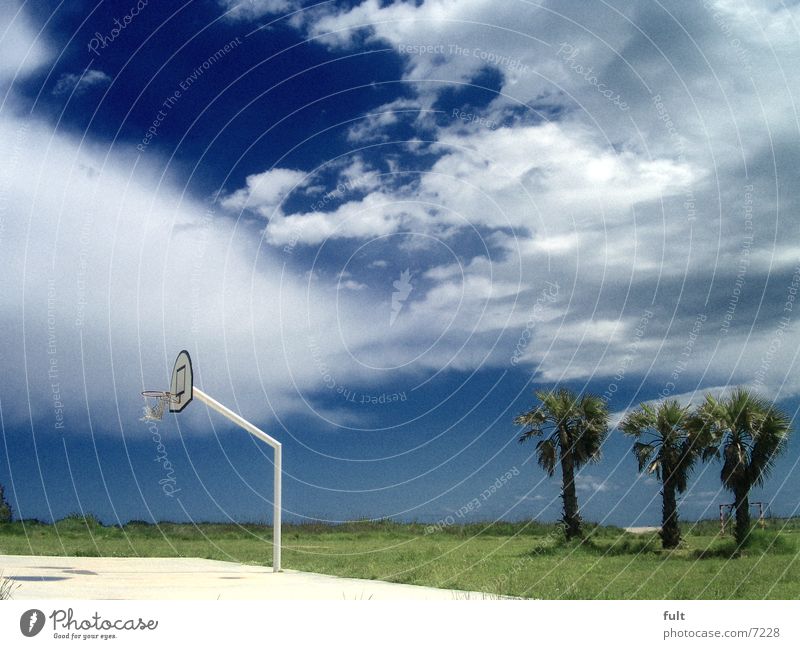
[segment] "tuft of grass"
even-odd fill
[[[749,542],[746,549],[747,552],[763,554],[792,555],[797,554],[800,550],[800,535],[795,534],[793,535],[782,533],[777,530],[768,528],[764,530],[754,530],[751,534]]]
[[[366,596],[366,593],[363,592],[359,595],[357,595],[352,598],[354,600],[371,600],[373,599],[373,595]],[[349,599],[348,598],[344,592],[341,597],[345,600]]]
[[[11,600],[14,592],[19,588],[19,584],[12,580],[6,577],[0,572],[0,600]]]
[[[569,553],[573,554],[579,553],[583,555],[606,556],[639,555],[646,553],[653,554],[661,554],[660,539],[655,535],[635,535],[619,530],[616,535],[594,530],[582,539],[567,540],[561,535],[552,534],[537,541],[527,554],[531,556],[550,556]]]
[[[782,533],[775,529],[754,529],[751,533],[748,542],[744,548],[739,548],[734,539],[729,536],[723,537],[714,541],[705,548],[696,549],[692,552],[692,556],[699,559],[720,558],[730,559],[731,558],[748,556],[755,557],[767,555],[797,555],[800,551],[800,535],[789,533]]]
[[[662,551],[660,544],[660,538],[646,535],[636,536],[625,533],[616,538],[604,538],[602,542],[594,539],[590,537],[585,544],[587,550],[591,551],[595,554],[605,556],[641,555],[646,553],[660,555]]]

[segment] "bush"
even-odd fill
[[[67,517],[55,522],[56,527],[62,530],[75,530],[82,531],[87,528],[91,530],[97,529],[103,527],[100,522],[93,514],[88,514],[72,513]]]
[[[11,522],[13,517],[12,510],[10,505],[7,501],[5,497],[4,491],[4,487],[0,484],[0,523],[6,523]]]

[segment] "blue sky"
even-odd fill
[[[459,0],[329,2],[197,0],[183,4],[140,2],[5,3],[0,11],[0,217],[2,353],[0,477],[19,516],[48,520],[84,510],[104,520],[266,520],[271,509],[271,463],[269,451],[196,403],[152,429],[140,421],[142,388],[164,388],[177,351],[191,351],[198,385],[281,440],[285,447],[285,504],[289,518],[339,520],[361,517],[437,521],[456,514],[509,471],[512,477],[462,519],[558,518],[560,488],[529,459],[534,447],[518,446],[512,417],[533,405],[532,391],[561,384],[607,396],[614,421],[639,402],[674,395],[688,402],[742,383],[764,393],[795,417],[800,389],[795,366],[800,337],[793,299],[799,286],[797,146],[797,3],[542,2]],[[660,517],[658,485],[637,474],[628,439],[613,431],[601,461],[580,473],[579,496],[585,518],[617,524],[654,524]],[[794,438],[765,488],[754,495],[778,514],[796,513],[800,439]],[[716,464],[700,466],[681,508],[684,518],[711,517],[730,496],[720,491]]]

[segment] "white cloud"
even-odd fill
[[[493,9],[497,16],[497,4],[486,0],[427,0],[420,5],[405,2],[381,3],[376,0],[366,0],[346,10],[331,12],[316,19],[309,29],[313,35],[319,36],[332,45],[345,46],[352,43],[359,31],[370,30],[375,38],[387,40],[393,43],[424,44],[441,44],[458,23],[463,38],[477,32],[479,26],[470,26],[471,20],[488,18]]]
[[[223,9],[230,12],[229,17],[233,19],[250,20],[256,19],[265,16],[269,16],[288,13],[296,10],[300,8],[303,3],[299,0],[218,0]]]
[[[246,186],[236,191],[222,200],[222,204],[225,208],[238,211],[246,209],[256,210],[264,216],[269,218],[290,192],[302,186],[307,181],[307,174],[301,171],[282,168],[274,168],[259,174],[249,175],[246,179]]]
[[[522,502],[527,501],[531,502],[552,501],[552,497],[546,497],[540,494],[534,494],[536,495],[528,496],[524,495],[517,498],[517,502]]]
[[[332,212],[316,212],[278,216],[271,219],[266,229],[267,241],[277,246],[295,242],[312,245],[321,243],[329,239],[344,238],[368,238],[398,232],[403,224],[415,219],[424,218],[424,210],[420,206],[380,192],[374,192],[367,195],[361,200],[345,202]]]
[[[629,152],[613,153],[595,145],[586,134],[570,131],[571,124],[553,123],[534,126],[482,131],[468,134],[441,131],[437,146],[441,154],[429,172],[421,175],[418,185],[395,190],[388,186],[357,201],[348,201],[333,211],[288,214],[271,221],[267,229],[268,239],[277,246],[291,240],[313,245],[330,238],[371,238],[410,227],[423,232],[438,232],[447,227],[470,229],[478,226],[526,228],[543,231],[543,239],[534,246],[547,247],[554,253],[571,250],[576,239],[575,224],[562,218],[566,211],[574,220],[589,219],[601,213],[606,223],[589,222],[587,231],[629,220],[629,210],[639,203],[657,200],[680,191],[699,178],[689,167],[667,160],[650,160]],[[233,208],[268,206],[259,210],[268,216],[283,193],[304,177],[301,171],[273,180],[274,171],[248,177],[247,187],[234,192],[224,205]],[[360,188],[374,189],[382,179],[373,171],[366,171],[358,158],[345,173],[345,183],[358,183]],[[261,179],[267,180],[269,198],[258,198]]]
[[[367,285],[357,281],[351,279],[347,279],[339,284],[342,289],[356,291],[362,290],[368,287]]]
[[[600,480],[583,472],[579,472],[575,479],[576,489],[579,491],[595,493],[611,491],[613,489],[613,485],[607,480]]]
[[[347,135],[348,141],[361,144],[389,140],[388,136],[385,132],[386,128],[398,124],[401,118],[409,117],[416,117],[419,113],[419,104],[412,100],[402,98],[383,105],[374,111],[366,115],[349,128]]]
[[[0,36],[0,84],[4,85],[10,81],[23,78],[33,71],[37,69],[50,59],[51,51],[38,33],[38,29],[32,25],[25,11],[21,9],[19,3],[12,0],[0,3],[0,24],[5,26]]]
[[[378,171],[366,165],[361,156],[356,156],[351,163],[347,165],[341,170],[338,183],[337,184],[336,191],[343,197],[353,192],[367,192],[372,191],[381,187],[384,179],[382,179]]]
[[[60,95],[72,93],[77,94],[81,94],[85,92],[90,88],[94,86],[106,85],[111,82],[111,77],[99,70],[89,70],[82,74],[65,73],[60,76],[52,92],[56,95]]]
[[[679,191],[698,179],[698,175],[687,166],[665,159],[655,160],[627,151],[616,153],[596,144],[590,136],[574,123],[561,122],[494,130],[482,129],[468,135],[446,131],[439,138],[441,150],[446,151],[423,180],[423,190],[432,195],[443,195],[448,190],[454,195],[448,206],[468,215],[470,204],[484,205],[487,197],[502,210],[476,211],[479,224],[537,227],[531,212],[536,211],[549,230],[568,228],[562,216],[566,212],[576,218],[595,216],[592,228],[597,226],[597,213],[611,220],[628,217],[630,208],[639,203],[656,200]],[[451,179],[459,181],[458,189]]]

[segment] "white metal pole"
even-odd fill
[[[270,445],[274,451],[274,496],[273,519],[273,571],[278,573],[281,569],[281,503],[282,447],[278,441],[208,395],[194,385],[192,394],[207,405],[243,428],[248,432]]]
[[[273,566],[274,572],[279,572],[281,565],[281,520],[282,514],[281,509],[282,493],[282,448],[279,443],[274,449],[274,492],[273,515]]]

